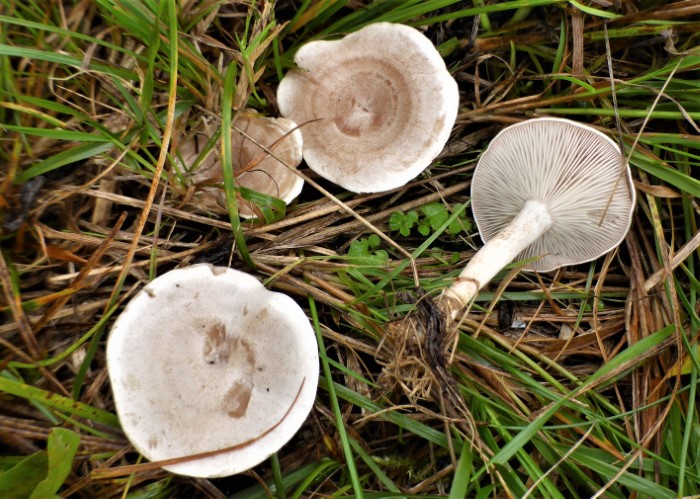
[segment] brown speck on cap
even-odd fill
[[[252,382],[249,380],[238,380],[226,393],[223,400],[223,405],[227,415],[233,418],[240,418],[246,415],[252,394],[253,388]]]

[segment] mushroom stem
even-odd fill
[[[462,308],[475,296],[478,291],[519,254],[536,240],[552,226],[552,219],[545,205],[539,201],[528,200],[518,214],[506,227],[490,240],[478,251],[456,279],[452,285],[443,292],[440,298],[440,302],[447,315],[454,320]]]

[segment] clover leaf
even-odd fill
[[[414,210],[404,213],[398,211],[393,213],[389,218],[389,226],[391,230],[398,231],[405,237],[409,236],[412,228],[417,223],[419,218],[417,212]]]
[[[348,254],[350,262],[355,265],[365,265],[372,266],[384,264],[389,259],[389,255],[385,250],[377,249],[381,243],[381,239],[375,234],[371,234],[369,237],[352,241],[348,250]]]

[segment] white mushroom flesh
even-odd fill
[[[552,220],[545,205],[537,201],[529,200],[512,221],[492,238],[477,252],[446,292],[460,301],[460,308],[470,300],[484,284],[488,282],[504,267],[510,263],[529,246],[552,226]]]

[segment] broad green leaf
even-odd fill
[[[46,451],[39,451],[23,459],[13,467],[0,475],[0,497],[8,499],[17,499],[30,497],[32,492],[39,483],[45,478],[48,466],[48,457]]]
[[[376,266],[381,265],[387,262],[389,258],[388,252],[381,250],[372,250],[377,247],[380,241],[377,235],[373,234],[367,238],[363,238],[352,242],[348,250],[349,261],[354,265],[365,266]],[[376,239],[372,239],[373,235]]]
[[[57,427],[52,429],[49,435],[47,444],[48,462],[48,468],[46,478],[38,484],[31,495],[31,499],[41,499],[55,496],[67,477],[71,470],[74,457],[79,445],[80,439],[79,435],[66,428],[61,428]]]

